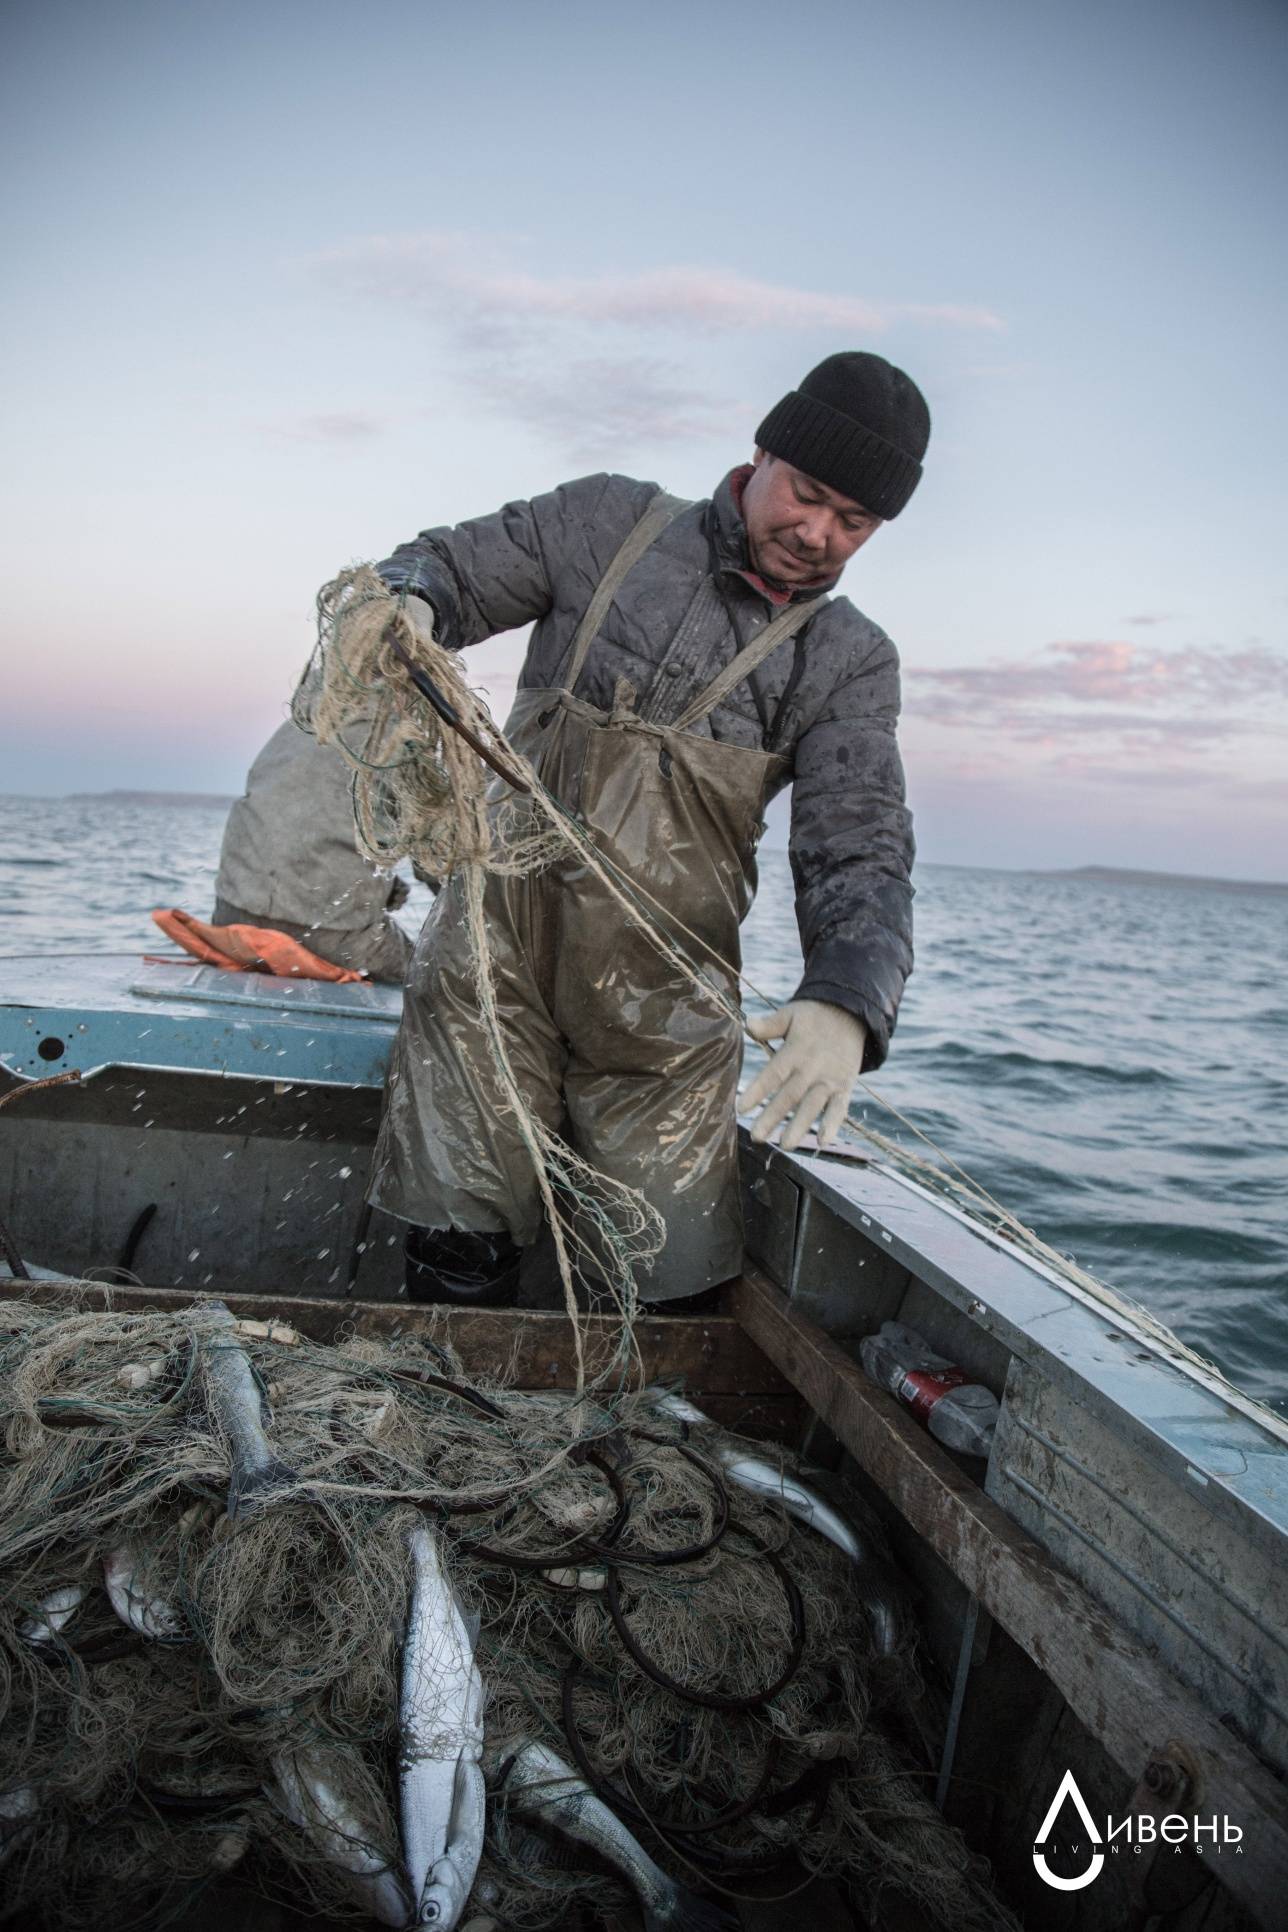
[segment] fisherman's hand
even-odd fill
[[[435,627],[436,619],[433,607],[422,597],[409,592],[400,601],[401,613],[418,641],[429,643],[435,641]]]
[[[821,1115],[819,1146],[834,1140],[847,1113],[854,1083],[861,1069],[866,1039],[866,1025],[844,1009],[824,1001],[796,1000],[748,1022],[747,1031],[761,1044],[778,1039],[784,1042],[739,1099],[742,1112],[761,1109],[750,1134],[754,1143],[767,1142],[781,1121],[788,1121],[779,1141],[784,1150],[795,1149]]]

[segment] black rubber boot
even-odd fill
[[[718,1313],[725,1284],[721,1283],[702,1291],[686,1296],[649,1302],[642,1297],[647,1312],[652,1315],[697,1316]]]
[[[406,1291],[409,1301],[483,1308],[512,1306],[518,1295],[521,1251],[508,1234],[410,1227],[404,1242]]]

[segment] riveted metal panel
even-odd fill
[[[773,1148],[753,1147],[744,1132],[740,1137],[742,1156],[742,1191],[746,1251],[775,1282],[785,1285],[790,1279],[794,1255],[799,1194],[789,1163]]]
[[[1079,1400],[1032,1365],[1013,1361],[985,1488],[989,1493],[1132,1633],[1155,1648],[1159,1658],[1274,1765],[1288,1770],[1288,1566],[1258,1536],[1249,1535],[1238,1511],[1213,1507],[1214,1476],[1197,1461],[1173,1474],[1142,1459],[1137,1444],[1096,1406]]]

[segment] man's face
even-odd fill
[[[794,589],[837,576],[847,561],[880,528],[881,520],[863,507],[782,460],[757,448],[754,459],[754,472],[743,491],[742,508],[754,568],[765,579]]]

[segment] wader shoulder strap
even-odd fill
[[[587,607],[576,632],[564,688],[573,692],[588,652],[624,578],[644,552],[679,513],[690,506],[687,501],[663,492],[658,492],[610,562]]]
[[[782,643],[794,636],[828,599],[825,594],[803,603],[792,605],[780,612],[716,677],[670,725],[673,730],[686,730],[710,713]]]

